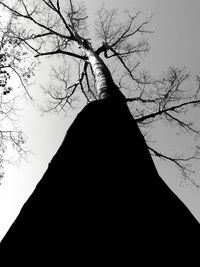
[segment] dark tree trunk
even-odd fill
[[[50,164],[46,172],[33,193],[23,207],[18,217],[1,243],[0,252],[4,255],[9,255],[7,259],[10,260],[15,253],[22,263],[25,255],[39,263],[42,259],[47,263],[57,262],[57,266],[61,266],[58,262],[78,261],[82,263],[105,261],[105,257],[109,255],[110,259],[118,260],[120,255],[124,260],[137,256],[137,250],[141,252],[149,250],[155,240],[157,249],[170,239],[171,245],[177,242],[181,235],[188,236],[197,228],[198,224],[189,211],[175,195],[165,184],[159,176],[146,146],[145,142],[124,101],[110,98],[91,102],[81,111],[69,129],[63,142]],[[186,232],[180,232],[184,227]]]

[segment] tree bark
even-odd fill
[[[115,92],[119,89],[115,85],[110,72],[107,67],[104,63],[100,56],[96,54],[92,48],[86,51],[87,56],[92,68],[95,75],[96,83],[96,87],[99,99],[104,99],[115,95],[118,92]]]

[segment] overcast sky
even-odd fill
[[[200,42],[200,33],[199,29],[200,21],[200,0],[135,0],[125,0],[121,1],[106,0],[105,3],[107,7],[118,7],[120,12],[125,9],[130,10],[134,8],[139,8],[148,14],[155,13],[151,25],[156,32],[149,37],[151,48],[150,53],[145,60],[143,66],[148,69],[156,76],[167,70],[168,65],[183,66],[187,66],[193,75],[200,73],[200,56],[199,52]],[[63,139],[67,129],[72,122],[75,115],[80,109],[78,108],[66,117],[54,115],[47,115],[41,118],[41,115],[34,106],[26,105],[22,114],[21,126],[28,138],[28,145],[32,150],[34,154],[29,158],[29,163],[22,163],[18,168],[14,166],[9,166],[6,170],[6,174],[0,187],[0,240],[8,229],[19,212],[21,207],[33,190],[45,171],[49,162],[59,147]],[[192,186],[180,187],[180,179],[176,177],[177,173],[175,168],[162,162],[157,165],[160,174],[170,187],[180,198],[187,206],[200,222],[200,210],[199,206],[200,200],[200,190]],[[158,139],[163,143],[168,136],[168,147],[177,144],[182,145],[179,137],[175,140],[173,135],[165,130],[161,126]],[[103,2],[99,0],[85,0],[86,5],[91,24],[94,19],[97,8]],[[45,68],[40,73],[41,82],[48,77]],[[195,113],[196,119],[200,118],[200,111]],[[199,175],[198,164],[196,178],[200,180]],[[171,135],[171,143],[169,137]]]

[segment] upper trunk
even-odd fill
[[[100,57],[100,56],[96,54],[94,50],[91,47],[90,49],[86,51],[86,53],[88,57],[89,63],[90,63],[95,76],[96,82],[96,87],[99,99],[104,99],[112,96],[113,97],[119,95],[119,90],[117,86],[115,84],[112,78],[111,74],[109,70],[103,61]]]

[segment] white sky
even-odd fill
[[[152,12],[156,14],[153,19],[151,24],[155,31],[150,37],[151,50],[149,55],[144,62],[144,67],[150,70],[153,74],[158,76],[162,71],[166,71],[169,65],[186,66],[191,70],[192,74],[200,73],[200,56],[199,52],[200,42],[200,33],[199,29],[200,21],[200,0],[194,0],[127,0],[119,1],[107,0],[105,2],[107,7],[118,7],[121,12],[125,9],[139,8],[148,13]],[[54,115],[47,115],[43,117],[31,104],[25,106],[25,110],[20,114],[22,115],[21,126],[29,140],[27,144],[35,154],[29,158],[29,163],[23,163],[20,167],[10,166],[7,168],[5,176],[0,187],[0,241],[19,212],[21,207],[33,190],[45,171],[49,162],[62,142],[64,136],[75,115],[80,109],[75,110],[74,112],[66,117]],[[200,221],[200,191],[192,186],[180,187],[180,181],[176,176],[177,173],[175,168],[163,162],[157,165],[160,174],[170,187],[182,200],[188,207],[197,219]],[[165,144],[168,139],[166,147],[174,146],[178,144],[181,146],[188,142],[178,137],[174,136],[164,128],[160,127],[160,133],[158,139]],[[91,0],[84,0],[92,23],[97,8],[103,1]],[[39,76],[43,80],[48,77],[45,73],[46,68],[44,67]],[[199,179],[200,171],[197,164],[197,180]],[[200,116],[197,111],[193,116]]]

